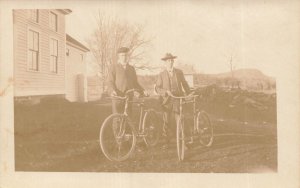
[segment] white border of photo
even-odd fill
[[[288,3],[290,8],[294,11],[279,12],[278,15],[283,14],[289,14],[291,18],[291,23],[295,34],[289,42],[287,50],[291,52],[289,57],[286,57],[286,61],[281,63],[282,71],[277,76],[277,94],[278,136],[278,173],[259,173],[255,174],[239,173],[159,173],[105,173],[101,172],[97,173],[79,172],[15,172],[14,167],[14,111],[13,98],[14,90],[13,85],[9,85],[9,80],[13,78],[13,26],[12,9],[22,9],[39,8],[43,9],[58,8],[71,8],[78,7],[87,8],[97,1],[39,1],[35,0],[29,1],[6,1],[0,0],[0,25],[1,29],[0,48],[0,87],[1,91],[6,88],[5,94],[0,97],[1,147],[1,172],[0,187],[6,188],[23,187],[87,187],[91,188],[95,187],[129,187],[133,188],[138,187],[170,187],[174,188],[179,187],[205,187],[216,188],[223,187],[234,188],[232,187],[263,188],[269,187],[276,188],[295,188],[300,186],[300,165],[299,161],[300,155],[300,141],[299,137],[300,131],[299,112],[299,85],[300,69],[299,65],[300,59],[300,1],[284,1],[274,0],[274,6],[278,6],[282,3]],[[249,1],[244,1],[250,6],[258,1]],[[212,5],[219,6],[220,1],[214,1]],[[236,1],[225,1],[233,3]]]

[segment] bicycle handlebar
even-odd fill
[[[113,95],[110,97],[119,99],[123,100],[127,99],[129,94],[133,92],[137,92],[140,90],[134,89],[129,89],[131,90],[127,90],[125,93],[125,96],[124,97],[116,95]]]
[[[170,92],[172,91],[167,90],[169,96],[175,99],[185,99],[195,97],[199,97],[199,95],[194,95],[195,92],[194,91],[188,95],[186,96],[180,96],[182,97],[175,96]],[[154,87],[154,93],[157,95],[159,95],[157,91],[157,88],[155,84]]]
[[[115,95],[113,95],[109,98],[112,98],[124,100],[128,97],[127,96],[123,97]]]
[[[194,92],[193,92],[190,94],[186,96],[179,96],[181,97],[175,96],[169,91],[168,94],[169,96],[175,99],[184,99],[196,97],[200,96],[198,95],[194,95]]]

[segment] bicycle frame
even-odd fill
[[[156,116],[153,109],[150,108],[146,110],[144,108],[144,98],[141,103],[140,101],[132,101],[131,98],[127,93],[132,92],[135,90],[130,90],[126,92],[125,97],[115,96],[111,97],[122,100],[125,100],[124,109],[124,113],[114,113],[107,117],[102,124],[100,131],[100,147],[104,154],[109,160],[114,161],[122,161],[127,159],[131,155],[134,150],[136,143],[137,137],[142,138],[147,146],[155,146],[159,138],[158,129],[153,126],[158,124],[153,124],[153,120],[155,120]],[[137,103],[140,108],[140,113],[138,129],[137,131],[136,125],[129,117],[128,111],[129,103]],[[109,146],[111,143],[105,140],[114,140],[114,142],[117,147],[117,151],[111,150]],[[129,147],[123,147],[121,143],[127,142],[128,141]],[[115,117],[118,124],[118,126],[114,123]],[[113,136],[110,136],[109,132],[113,132]],[[124,150],[121,155],[121,147],[123,151]],[[109,136],[106,139],[105,136]],[[116,127],[117,129],[113,128]]]
[[[193,130],[194,132],[197,131],[198,128],[196,124],[197,118],[196,100],[196,98],[200,96],[198,95],[194,95],[193,91],[192,94],[191,94],[187,96],[179,97],[175,96],[169,91],[168,90],[168,95],[174,99],[179,99],[180,101],[179,113],[180,117],[182,117],[183,111],[183,104],[193,103]],[[183,100],[186,99],[191,98],[192,96],[193,100],[193,101],[184,102]],[[154,92],[157,96],[158,94],[157,89],[155,84],[154,86]]]
[[[128,93],[136,92],[136,90],[135,89],[131,89],[126,92],[125,97],[116,96],[112,96],[112,98],[120,99],[121,100],[125,100],[125,105],[123,115],[127,117],[129,117],[128,113],[128,109],[129,103],[137,103],[140,108],[139,119],[138,130],[137,132],[135,126],[133,126],[135,132],[140,133],[136,135],[138,135],[143,133],[144,132],[143,121],[143,115],[145,114],[144,105],[144,98],[141,102],[137,102],[131,101],[130,102]]]
[[[180,103],[179,109],[179,113],[180,117],[182,117],[183,111],[183,105],[186,104],[193,103],[193,132],[198,131],[197,128],[196,124],[197,118],[196,100],[196,98],[199,96],[197,95],[192,95],[181,97],[179,97],[172,95],[170,92],[169,96],[175,99],[179,99]],[[189,98],[193,98],[193,100],[189,101],[183,101]]]

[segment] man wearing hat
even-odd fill
[[[111,91],[111,95],[113,95],[124,96],[126,91],[131,89],[135,89],[139,91],[141,95],[145,95],[144,89],[142,87],[138,82],[136,73],[135,68],[128,63],[128,56],[129,48],[125,47],[122,47],[117,50],[117,63],[113,63],[110,68],[109,71],[108,80],[108,84]],[[115,99],[113,100],[112,101],[112,112],[115,113],[122,113],[124,109],[124,105],[125,105],[124,101],[120,101],[120,100]],[[132,108],[130,104],[129,103],[128,110],[129,115],[131,114]],[[133,96],[134,95],[129,96],[132,98]]]
[[[178,96],[183,96],[184,94],[188,94],[190,93],[190,89],[182,71],[182,70],[175,68],[174,67],[174,61],[177,57],[178,56],[174,56],[170,53],[166,53],[166,55],[160,60],[163,60],[165,64],[165,68],[158,76],[156,84],[156,90],[159,94],[161,96],[160,99],[163,109],[163,122],[164,120],[163,129],[163,137],[164,135],[166,142],[166,143],[165,147],[169,143],[171,138],[170,137],[169,131],[171,119],[171,115],[173,111],[174,112],[176,123],[179,117],[179,103],[177,100],[173,100],[169,97],[168,92],[171,92],[173,95]]]

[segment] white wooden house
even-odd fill
[[[74,70],[73,66],[78,68],[76,69],[85,70],[80,66],[76,66],[79,62],[83,65],[84,53],[88,51],[87,47],[82,47],[79,42],[72,38],[72,39],[66,35],[65,26],[65,17],[72,12],[70,9],[18,9],[13,11],[14,64],[14,94],[15,98],[29,98],[33,97],[37,98],[52,95],[65,97],[73,101],[81,100],[77,96],[79,91],[73,88],[75,83],[70,78],[72,74],[78,74],[79,72]],[[73,55],[80,54],[76,60],[75,56],[66,57],[66,50],[74,51]],[[69,60],[73,62],[66,62]]]

